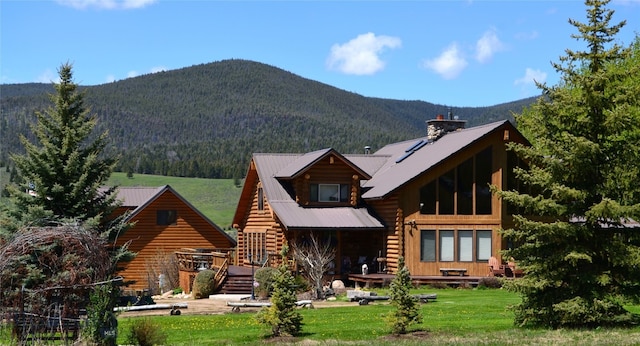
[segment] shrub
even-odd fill
[[[478,288],[500,288],[502,287],[502,283],[501,279],[491,276],[489,277],[484,277],[479,280],[478,284]]]
[[[193,298],[199,299],[207,297],[215,292],[216,286],[214,279],[215,275],[215,271],[208,269],[199,272],[196,276],[194,280],[193,289]]]
[[[293,277],[285,265],[281,265],[273,282],[273,292],[271,300],[272,306],[264,308],[258,312],[255,317],[258,323],[264,324],[270,326],[273,336],[280,336],[284,334],[294,336],[299,334],[302,327],[302,315],[297,311],[295,286]]]
[[[255,280],[258,284],[258,286],[254,288],[254,293],[259,297],[264,299],[271,295],[273,289],[272,285],[275,277],[279,271],[275,268],[267,267],[263,267],[256,270],[254,276]]]
[[[412,287],[410,272],[405,266],[404,258],[399,256],[398,263],[398,270],[390,286],[390,295],[391,303],[395,308],[387,317],[387,321],[391,326],[393,334],[405,334],[409,326],[413,324],[418,324],[422,323],[422,316],[416,299],[409,294]]]
[[[167,334],[161,330],[159,325],[155,324],[150,318],[144,318],[133,321],[130,328],[127,340],[128,343],[133,345],[148,346],[165,344],[167,338]]]

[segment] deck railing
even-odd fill
[[[181,249],[181,251],[176,251],[175,254],[179,262],[180,270],[189,271],[198,271],[206,269],[212,269],[217,270],[223,267],[227,267],[232,261],[234,257],[234,253],[235,249]]]

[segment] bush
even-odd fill
[[[489,276],[491,277],[484,277],[479,280],[478,284],[478,288],[501,288],[502,286],[502,281],[500,278]]]
[[[130,327],[129,334],[127,340],[128,343],[132,345],[148,346],[165,344],[168,335],[160,329],[160,326],[152,322],[152,320],[148,318],[134,320]]]
[[[199,299],[205,298],[214,293],[216,288],[216,284],[214,280],[215,274],[213,270],[207,269],[199,272],[196,276],[194,280],[193,289],[192,293],[194,298]]]
[[[281,265],[273,280],[273,292],[271,300],[271,306],[263,308],[254,316],[257,322],[271,327],[272,336],[290,335],[295,336],[301,332],[303,316],[297,311],[296,300],[296,295],[294,279],[286,266]]]
[[[263,299],[264,299],[270,296],[273,290],[272,286],[275,276],[279,271],[275,268],[267,267],[263,267],[256,270],[254,275],[255,281],[259,284],[254,290],[255,295]]]

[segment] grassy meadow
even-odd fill
[[[191,178],[136,174],[129,178],[123,172],[114,172],[108,182],[109,185],[128,186],[139,186],[156,187],[169,185],[175,190],[196,208],[220,227],[224,229],[229,229],[231,225],[240,194],[241,188],[234,185],[234,179],[213,179]]]

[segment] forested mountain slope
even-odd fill
[[[216,178],[243,177],[252,152],[303,152],[331,147],[343,153],[360,153],[367,144],[374,150],[388,143],[423,136],[426,131],[425,121],[448,112],[449,106],[460,119],[467,120],[469,126],[511,118],[511,112],[519,112],[533,102],[532,98],[489,107],[473,108],[433,104],[421,101],[406,101],[365,97],[298,76],[273,66],[245,60],[226,60],[141,76],[102,85],[81,88],[86,94],[86,103],[99,118],[99,131],[108,129],[113,144],[111,149],[121,157],[118,170],[125,172]],[[51,84],[0,84],[0,166],[8,162],[8,152],[21,152],[18,134],[30,135],[28,124],[34,121],[34,111],[50,107],[46,92],[54,92]]]

